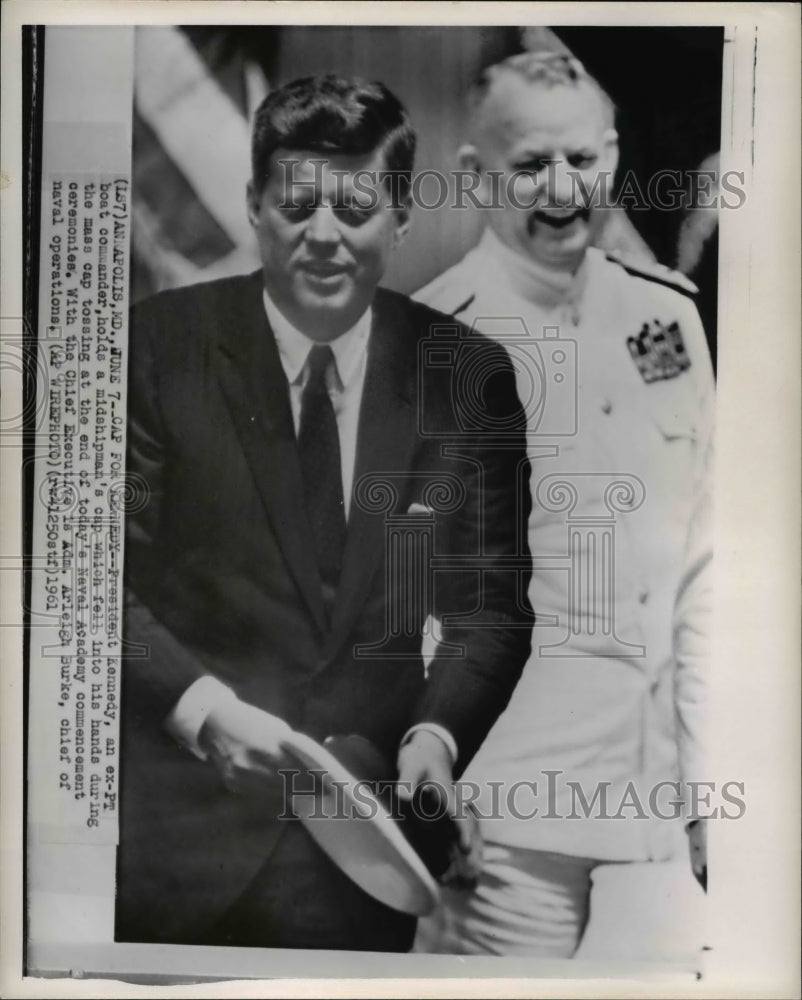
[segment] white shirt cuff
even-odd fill
[[[439,737],[446,747],[450,755],[452,768],[456,761],[458,756],[458,750],[453,736],[443,727],[437,724],[424,722],[415,725],[408,730],[401,742],[401,746],[407,743],[414,733],[418,731],[428,731]]]
[[[165,721],[164,725],[166,730],[176,741],[202,760],[206,760],[207,756],[199,746],[198,737],[206,719],[212,709],[230,699],[237,700],[234,691],[212,676],[207,675],[194,682],[183,694]]]

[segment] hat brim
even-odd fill
[[[304,734],[292,731],[282,738],[283,749],[309,777],[302,793],[294,795],[291,805],[293,811],[316,842],[335,864],[369,895],[396,910],[416,916],[423,916],[431,912],[440,900],[440,890],[426,866],[402,833],[398,823],[366,782],[357,778],[323,746]]]

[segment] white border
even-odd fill
[[[21,315],[20,135],[21,109],[19,30],[22,23],[418,23],[596,25],[725,24],[735,31],[733,108],[734,152],[723,150],[724,168],[743,169],[737,158],[754,143],[754,165],[745,208],[722,217],[722,318],[728,325],[719,338],[719,479],[717,533],[719,643],[714,682],[716,713],[714,743],[719,749],[719,765],[747,784],[748,813],[739,823],[712,825],[711,918],[719,943],[701,984],[641,979],[435,980],[301,980],[171,987],[174,996],[351,996],[363,994],[435,996],[798,996],[799,774],[799,417],[800,19],[795,4],[595,4],[537,3],[453,4],[191,3],[180,0],[104,3],[7,0],[2,5],[2,240],[0,317]],[[112,981],[24,980],[19,975],[22,899],[21,636],[17,628],[2,630],[2,848],[3,964],[0,992],[7,997],[159,995],[159,988],[128,987]],[[19,554],[20,485],[12,448],[3,447],[1,547],[3,569]],[[20,597],[15,573],[0,573],[3,622],[20,620]],[[3,369],[3,412],[13,412],[20,395],[15,372]],[[757,25],[757,57],[738,40],[752,36]],[[428,956],[415,956],[415,966],[425,976]],[[373,972],[389,969],[386,958]],[[499,959],[505,973],[512,963]]]

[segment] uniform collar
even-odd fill
[[[274,334],[281,363],[290,384],[300,383],[303,378],[304,368],[311,349],[317,342],[308,337],[287,320],[263,288],[263,302],[268,321]],[[353,327],[328,343],[334,354],[337,379],[341,390],[346,389],[356,376],[361,361],[366,351],[372,320],[372,311],[369,307]]]
[[[494,262],[495,266],[501,266],[507,281],[520,296],[544,308],[576,304],[582,296],[587,283],[588,271],[588,261],[587,254],[576,273],[555,271],[544,267],[511,249],[488,227],[484,232],[477,247],[481,254]]]

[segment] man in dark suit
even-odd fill
[[[527,464],[522,414],[504,350],[407,298],[377,288],[391,253],[407,233],[415,136],[403,107],[382,85],[324,77],[297,81],[268,96],[256,115],[248,207],[263,259],[260,273],[160,294],[134,310],[131,330],[128,446],[131,483],[143,486],[142,503],[128,514],[126,557],[128,656],[124,667],[123,768],[116,936],[118,940],[399,951],[410,948],[415,920],[368,896],[334,865],[287,810],[277,772],[292,765],[280,741],[288,725],[320,740],[334,734],[360,734],[397,765],[399,779],[412,790],[428,780],[450,789],[509,699],[530,649]],[[384,538],[390,521],[416,515],[435,519],[434,550],[446,558],[432,584],[444,635],[426,674],[421,654],[422,629],[432,606],[402,585]],[[421,345],[436,335],[439,363],[423,364]]]

